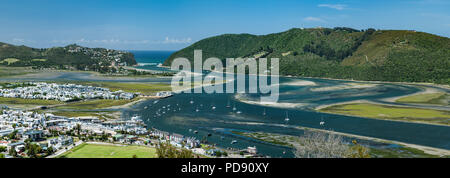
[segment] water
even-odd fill
[[[159,71],[171,71],[166,68],[162,68],[158,67],[157,68],[158,64],[164,63],[164,62],[170,55],[174,53],[174,51],[129,51],[134,54],[136,61],[141,65],[135,68],[143,69]]]
[[[410,94],[420,91],[418,87],[396,84],[383,84],[373,87],[365,88],[315,92],[310,90],[316,88],[344,85],[353,82],[321,79],[280,78],[280,103],[302,103],[298,107],[287,109],[249,104],[239,101],[258,101],[260,94],[246,94],[242,95],[228,94],[177,94],[172,97],[160,100],[155,104],[152,99],[125,110],[123,116],[127,118],[137,114],[141,116],[148,126],[170,132],[196,137],[200,139],[206,136],[209,142],[224,148],[232,147],[242,149],[255,145],[260,153],[274,157],[293,157],[292,149],[285,147],[271,144],[233,134],[232,131],[242,131],[275,133],[300,136],[304,133],[298,126],[330,130],[345,133],[366,136],[440,148],[450,149],[450,127],[443,126],[398,122],[327,114],[315,112],[313,108],[323,104],[329,104],[362,99],[370,101],[385,102],[380,99]],[[92,81],[139,82],[171,82],[170,78],[125,79],[115,78],[108,79],[92,77],[89,73],[58,72],[50,76],[44,76],[8,79],[2,78],[0,80],[29,81],[81,80]],[[139,63],[151,63],[155,64],[162,63],[172,52],[133,51]],[[303,81],[315,82],[315,86],[296,86],[290,84]],[[147,65],[148,69],[163,70],[155,65]],[[290,122],[285,122],[286,111],[289,111]],[[326,123],[323,127],[319,125],[322,121]],[[237,144],[231,144],[232,140],[237,140]],[[380,148],[390,146],[381,144]],[[208,133],[212,133],[212,137],[207,137]],[[157,111],[162,116],[156,116]],[[197,135],[192,131],[198,130]],[[231,107],[225,107],[230,103]],[[170,110],[166,110],[170,104]],[[232,111],[235,105],[236,110]],[[193,105],[189,102],[193,100]],[[166,108],[163,112],[162,107]]]
[[[353,82],[318,79],[280,78],[280,103],[303,103],[299,107],[287,109],[247,104],[235,98],[258,101],[259,94],[236,95],[232,94],[178,94],[170,98],[164,99],[155,104],[151,101],[144,102],[125,112],[125,116],[140,114],[149,127],[195,137],[199,139],[206,137],[208,133],[213,133],[213,137],[208,137],[208,141],[224,148],[232,147],[242,149],[255,145],[260,153],[274,157],[293,157],[292,150],[286,147],[271,144],[233,134],[231,131],[243,131],[276,133],[288,135],[300,136],[304,133],[298,126],[329,130],[345,133],[397,141],[441,148],[450,149],[450,127],[443,126],[398,122],[318,113],[311,109],[319,105],[335,103],[362,99],[370,101],[377,101],[386,98],[415,93],[421,89],[415,87],[395,84],[383,84],[371,87],[365,88],[315,92],[310,89],[325,87],[345,85]],[[305,80],[314,82],[316,86],[293,86],[288,84],[294,82],[300,82]],[[285,111],[289,111],[290,122],[285,121]],[[188,131],[190,130],[199,130],[198,134]],[[237,140],[237,144],[231,144],[231,140]],[[167,110],[167,105],[171,105],[171,111]],[[325,126],[319,125],[322,121],[326,122]],[[226,107],[230,100],[232,107]],[[233,106],[237,107],[235,112]],[[193,100],[193,105],[189,102]],[[146,105],[148,109],[143,109]],[[217,109],[212,109],[213,105]],[[263,115],[265,109],[266,116]]]

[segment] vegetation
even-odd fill
[[[90,100],[79,102],[68,103],[68,104],[61,106],[55,107],[55,109],[66,109],[83,110],[102,109],[116,106],[120,106],[133,102],[137,101],[141,98],[135,98],[131,100],[108,100],[104,99]]]
[[[35,72],[29,67],[9,67],[1,66],[1,63],[0,65],[0,77],[8,77],[12,76],[23,75],[33,73]]]
[[[324,112],[356,116],[370,118],[391,120],[402,121],[417,122],[421,122],[433,124],[437,124],[450,125],[450,112],[437,110],[406,107],[402,107],[388,106],[376,104],[359,103],[355,104],[346,104],[333,106],[318,110]]]
[[[131,158],[135,157],[140,158],[156,158],[156,150],[157,149],[143,146],[122,146],[108,145],[86,144],[82,144],[71,150],[60,156],[60,157],[65,158]]]
[[[129,82],[125,83],[121,82],[87,82],[89,81],[83,82],[71,81],[70,83],[78,84],[97,87],[107,88],[111,90],[112,91],[116,91],[121,90],[125,92],[140,93],[146,95],[151,95],[160,91],[168,91],[172,90],[170,84],[164,83],[137,83]]]
[[[127,63],[127,65],[134,65],[138,62],[136,62],[132,53],[115,51],[116,50],[109,50],[101,48],[87,48],[76,45],[75,44],[64,47],[57,47],[45,49],[39,49],[22,46],[17,46],[0,42],[0,63],[4,65],[19,67],[28,66],[34,66],[37,68],[56,68],[61,69],[74,68],[80,70],[88,70],[102,72],[100,73],[110,72],[111,68],[109,66],[113,63],[115,59],[119,59],[119,62],[123,63]]]
[[[374,158],[435,158],[439,157],[439,156],[428,154],[421,150],[420,150],[413,148],[405,147],[401,147],[399,148],[385,148],[381,149],[377,148],[371,148],[369,154]]]
[[[180,149],[180,150],[168,143],[161,143],[157,146],[156,151],[158,158],[194,158],[194,154],[192,151],[185,149]]]
[[[164,66],[169,66],[175,58],[184,57],[193,61],[194,50],[203,49],[203,60],[212,57],[216,57],[224,61],[227,58],[247,57],[262,58],[280,58],[280,74],[285,75],[290,75],[308,77],[323,77],[345,79],[414,82],[426,82],[446,84],[450,84],[450,42],[449,38],[413,31],[379,30],[370,29],[366,30],[358,30],[347,28],[314,28],[310,29],[293,29],[280,33],[259,36],[247,34],[229,34],[208,38],[200,41],[171,55],[165,62]]]
[[[445,93],[428,93],[426,94],[421,94],[404,97],[397,100],[396,101],[396,102],[407,103],[412,103],[429,104],[448,105],[449,103],[444,101],[445,99],[450,97],[450,95],[449,95]]]
[[[301,138],[301,145],[297,145],[295,148],[295,153],[296,157],[301,158],[370,158],[369,151],[368,149],[362,146],[357,144],[355,140],[351,143],[354,145],[349,145],[344,142],[342,137],[338,135],[333,134],[329,134],[322,132],[306,132]]]
[[[93,117],[97,117],[100,119],[104,120],[117,119],[119,116],[120,118],[120,112],[106,111],[65,111],[59,111],[51,113],[58,116],[62,116],[70,118],[73,117],[85,117],[89,116]]]
[[[62,102],[54,100],[50,100],[34,99],[30,99],[14,98],[10,98],[0,97],[0,104],[11,105],[53,105],[62,104],[65,102]]]

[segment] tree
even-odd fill
[[[194,153],[193,155],[192,151],[184,149],[179,150],[175,147],[171,145],[168,143],[160,143],[156,148],[156,152],[158,156],[158,158],[194,158]]]
[[[296,146],[295,156],[301,158],[344,158],[348,157],[349,153],[349,146],[345,144],[342,137],[334,134],[322,132],[305,132],[304,136],[300,138],[301,142],[301,146]]]
[[[7,151],[7,147],[1,146],[0,147],[0,152],[6,152]]]
[[[16,148],[11,148],[9,152],[9,155],[15,158],[17,157],[17,153],[15,149]]]

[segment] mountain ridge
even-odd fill
[[[450,84],[450,42],[449,38],[426,33],[407,30],[377,30],[373,29],[359,30],[343,27],[334,28],[315,28],[301,29],[295,28],[282,32],[265,35],[237,34],[224,34],[204,39],[174,53],[163,64],[168,67],[172,60],[178,57],[185,57],[192,61],[194,49],[199,49],[203,50],[203,60],[213,56],[223,60],[227,58],[247,57],[260,58],[280,58],[280,74],[304,77],[321,77],[341,79],[350,79],[375,81],[409,82],[427,82],[443,84]]]
[[[15,66],[34,66],[40,68],[56,67],[61,68],[75,68],[81,70],[101,71],[114,66],[128,66],[137,64],[133,54],[129,52],[122,51],[102,48],[90,48],[81,46],[74,44],[68,45],[64,47],[40,48],[33,48],[22,45],[18,46],[0,42],[0,65]]]

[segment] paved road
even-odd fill
[[[76,142],[75,145],[75,146],[73,144],[67,147],[67,149],[62,149],[58,151],[52,155],[47,157],[48,158],[55,158],[61,155],[75,147],[79,145],[83,143],[83,141],[79,140],[81,141]]]

